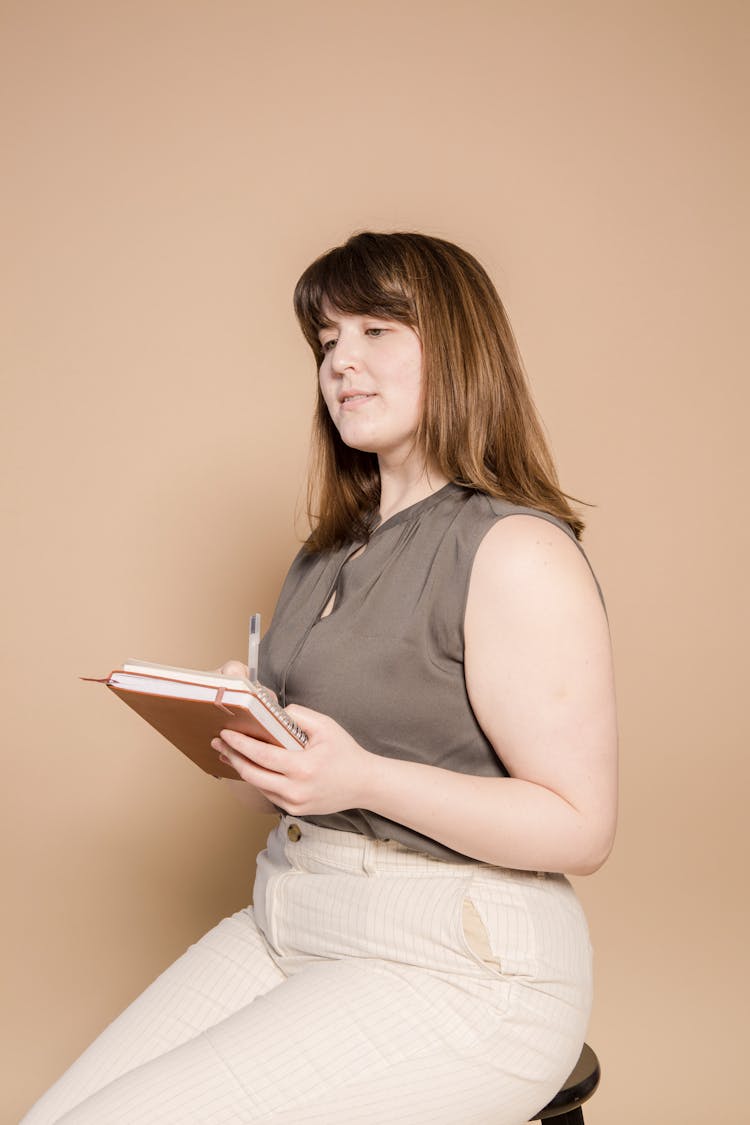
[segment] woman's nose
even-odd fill
[[[335,372],[340,373],[356,367],[359,361],[360,357],[356,342],[351,335],[342,333],[337,340],[333,350],[332,359],[332,367]]]

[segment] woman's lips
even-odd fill
[[[372,394],[363,392],[357,392],[359,393],[350,394],[341,399],[341,409],[343,410],[356,408],[360,404],[369,400],[373,397],[376,397]]]

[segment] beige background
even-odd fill
[[[744,816],[748,775],[745,667],[748,549],[744,460],[746,387],[748,6],[740,2],[396,2],[244,3],[239,0],[6,0],[0,9],[4,208],[2,331],[4,729],[1,1121],[10,1123],[125,1003],[197,935],[248,899],[254,856],[271,822],[252,819],[108,694],[76,677],[103,674],[127,655],[207,667],[244,652],[247,614],[270,611],[305,524],[301,500],[314,369],[290,312],[292,285],[311,258],[359,228],[424,230],[462,243],[487,265],[506,301],[568,491],[592,501],[586,545],[607,594],[619,673],[622,746],[622,820],[616,851],[601,873],[579,882],[597,949],[598,994],[589,1038],[603,1059],[604,1082],[586,1114],[589,1123],[735,1121],[744,1101],[748,889]]]

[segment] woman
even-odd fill
[[[260,676],[310,735],[305,752],[286,751],[225,730],[214,748],[241,778],[229,783],[255,809],[282,809],[282,819],[259,858],[253,906],[220,923],[155,982],[95,1043],[28,1115],[26,1123],[172,1122],[428,1123],[526,1122],[556,1091],[579,1054],[590,1009],[590,951],[585,920],[565,875],[596,871],[610,851],[616,815],[616,731],[608,628],[598,585],[577,541],[583,526],[561,492],[527,388],[513,336],[496,290],[475,258],[448,242],[415,234],[364,233],[314,262],[296,285],[296,315],[316,357],[319,384],[312,479],[313,532],[291,568],[261,652]]]

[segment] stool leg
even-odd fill
[[[584,1119],[582,1109],[578,1107],[563,1114],[555,1116],[552,1120],[554,1125],[584,1125]]]

